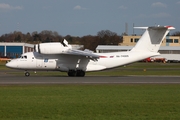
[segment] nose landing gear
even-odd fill
[[[25,74],[26,77],[30,76],[30,73],[26,71]]]

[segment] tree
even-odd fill
[[[70,45],[72,43],[73,39],[73,37],[69,35],[68,35],[64,37],[69,43]]]
[[[17,31],[12,32],[14,33],[5,34],[0,37],[0,41],[7,42],[24,42],[34,44],[45,42],[60,42],[64,39],[66,39],[69,43],[70,44],[75,44],[84,45],[84,48],[89,49],[94,51],[98,44],[99,45],[118,45],[118,43],[122,41],[122,37],[117,35],[115,32],[111,32],[110,30],[102,30],[97,33],[97,36],[93,36],[89,35],[81,37],[68,35],[64,37],[58,34],[58,32],[54,31],[44,30],[39,33],[36,31],[35,31],[30,34],[29,32],[25,34],[22,34],[24,33]]]
[[[18,34],[16,38],[15,36],[15,42],[21,42],[21,36],[19,35]]]
[[[98,36],[100,40],[99,39],[100,43],[98,44],[105,45],[118,45],[118,44],[121,40],[120,41],[120,36],[119,36],[114,32],[109,31],[111,30],[102,30],[98,32],[97,35]]]
[[[171,35],[174,36],[180,36],[180,31],[176,31],[178,32],[175,32]]]
[[[38,33],[37,31],[36,31],[32,33],[33,41],[35,43],[37,43],[41,42],[41,38]]]
[[[34,42],[32,40],[32,37],[30,33],[28,32],[25,36],[24,42],[30,43]]]
[[[109,31],[111,30],[102,30],[98,32],[97,35],[98,37],[103,38],[105,36],[109,36],[107,37],[118,35],[114,32]]]
[[[22,42],[24,40],[24,36],[22,32],[18,31],[14,31],[13,36],[14,34],[14,41],[17,42]]]
[[[89,35],[87,36],[83,36],[80,41],[80,44],[85,46],[83,47],[86,49],[88,49],[94,51],[95,51],[95,49],[97,46],[99,42],[99,40],[97,36],[93,36]]]

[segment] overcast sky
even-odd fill
[[[177,29],[173,31],[180,31],[180,0],[0,0],[0,35],[16,31],[20,31],[24,33],[30,32],[31,33],[35,31],[40,32],[46,30],[57,31],[60,35],[65,36],[67,35],[76,36],[97,35],[97,32],[104,30],[109,30],[116,33],[120,36],[125,30],[125,23],[129,24],[128,25],[128,33],[131,34],[133,33],[133,22],[135,26],[142,26],[165,25],[171,25]],[[134,33],[138,33],[139,30],[135,30]]]

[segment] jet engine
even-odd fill
[[[36,44],[34,47],[34,51],[39,53],[42,54],[57,54],[64,53],[70,49],[72,49],[72,47],[66,43],[68,42],[67,41],[60,43],[61,42],[48,43],[44,43]]]

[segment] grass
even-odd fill
[[[56,119],[65,120],[110,120],[131,119],[136,120],[147,119],[159,120],[180,119],[180,84],[135,84],[137,85],[129,84],[101,84],[83,85],[73,84],[71,85],[14,85],[0,86],[0,119],[5,120],[33,120],[37,119],[39,120],[43,119],[50,120],[58,120]],[[87,75],[96,76],[112,76],[135,75],[180,75],[180,63],[135,63],[129,65],[109,70],[97,72],[88,72]],[[5,63],[0,63],[0,70],[2,73],[6,70],[7,74],[23,76],[23,72],[15,71],[5,67]],[[37,76],[59,76],[66,75],[66,73],[56,72],[37,72]],[[36,74],[30,74],[33,76]]]
[[[116,85],[109,85],[40,85],[18,86],[1,86],[0,91],[0,119],[7,120],[5,119],[12,120],[48,119],[52,119],[56,120],[58,119],[65,120],[72,120],[76,119],[81,120],[109,120],[130,119],[137,120],[144,119],[163,120],[176,119],[180,119],[180,92],[179,85],[151,85]]]
[[[9,69],[5,66],[6,62],[4,61],[0,61],[0,70]]]

